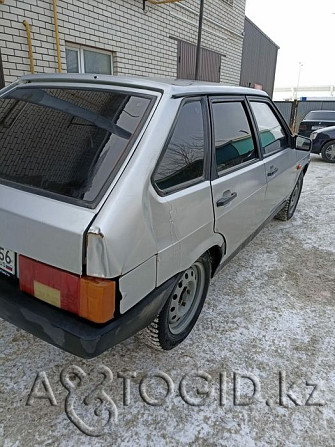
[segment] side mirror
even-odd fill
[[[297,135],[294,137],[295,141],[295,147],[297,150],[301,150],[309,152],[310,151],[312,146],[312,142],[311,139],[308,138],[303,136]]]

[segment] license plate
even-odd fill
[[[318,130],[324,128],[324,126],[312,126],[312,128],[310,129],[314,130]]]
[[[16,254],[15,252],[0,246],[0,272],[6,274],[6,275],[15,276],[16,272]]]

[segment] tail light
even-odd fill
[[[101,279],[90,277],[82,277],[45,264],[41,263],[20,255],[19,258],[20,290],[30,294],[43,301],[97,323],[104,323],[113,318],[115,310],[115,282],[110,280]]]
[[[300,124],[299,129],[301,131],[307,130],[307,125],[304,124]]]

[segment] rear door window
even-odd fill
[[[196,183],[202,180],[204,176],[205,142],[203,108],[201,100],[192,100],[183,104],[178,115],[171,135],[167,143],[153,176],[153,181],[157,188],[165,193],[172,192],[177,189]]]
[[[4,98],[0,99],[0,182],[31,189],[39,193],[57,196],[64,200],[78,202],[89,207],[94,207],[105,191],[128,153],[134,138],[141,129],[153,102],[153,98],[145,95],[140,96],[123,92],[77,89],[61,89],[19,88],[10,93]]]

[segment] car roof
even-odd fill
[[[310,121],[312,122],[318,120],[329,121],[333,121],[335,118],[335,110],[330,110],[324,109],[322,110],[313,110],[308,112],[305,116],[302,121]]]
[[[93,74],[75,74],[71,73],[57,74],[48,74],[26,75],[21,77],[17,82],[18,84],[47,82],[48,83],[64,83],[64,87],[68,83],[78,83],[104,85],[117,85],[125,87],[137,88],[156,91],[169,94],[174,97],[201,94],[231,94],[268,96],[266,92],[249,88],[234,86],[229,86],[217,83],[189,80],[183,80],[168,78],[156,78],[142,77],[120,76]]]
[[[328,112],[332,113],[335,113],[335,110],[332,110],[325,109],[321,110],[313,110],[307,113],[330,113]]]

